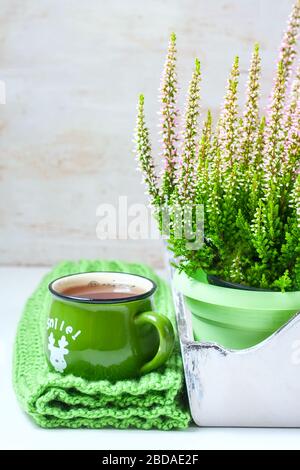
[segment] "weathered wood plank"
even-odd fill
[[[223,92],[228,71],[234,55],[239,54],[241,58],[242,80],[244,84],[251,47],[256,39],[261,43],[263,58],[263,106],[269,91],[276,53],[284,25],[293,0],[148,0],[72,1],[50,0],[34,1],[2,0],[0,16],[0,79],[5,80],[7,93],[7,104],[0,107],[0,262],[5,263],[40,264],[51,263],[61,258],[117,256],[148,261],[159,266],[161,258],[158,242],[137,241],[129,244],[96,240],[95,232],[97,220],[95,213],[99,203],[115,201],[116,195],[128,195],[133,202],[142,202],[144,197],[139,174],[135,172],[135,163],[131,153],[136,97],[142,90],[146,95],[146,110],[152,132],[156,135],[157,90],[169,33],[174,30],[178,37],[180,81],[182,85],[182,101],[190,75],[194,56],[198,54],[203,66],[203,109],[211,108],[216,115]]]

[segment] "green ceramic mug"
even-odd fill
[[[165,363],[173,350],[174,342],[174,333],[172,325],[167,317],[153,311],[152,301],[156,286],[152,280],[141,276],[127,273],[103,272],[91,272],[74,274],[58,278],[49,284],[51,296],[47,321],[46,340],[45,348],[49,366],[58,372],[77,375],[92,380],[103,379],[114,380],[130,378],[152,371]],[[79,288],[92,285],[109,286],[133,286],[140,293],[121,298],[108,298],[102,299],[81,298],[64,293],[75,287]]]

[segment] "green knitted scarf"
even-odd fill
[[[138,379],[124,380],[112,383],[106,380],[98,381],[90,381],[71,375],[64,376],[49,370],[45,358],[43,345],[46,315],[45,301],[49,295],[47,286],[49,282],[60,276],[77,272],[92,271],[122,271],[139,274],[151,278],[157,283],[158,287],[154,297],[155,309],[168,316],[175,326],[171,294],[167,284],[145,265],[111,261],[84,261],[75,262],[63,262],[56,266],[42,281],[27,303],[18,327],[14,353],[13,381],[16,393],[21,406],[34,420],[40,426],[50,428],[60,427],[75,428],[83,427],[94,428],[112,427],[119,428],[134,427],[144,429],[156,428],[164,430],[175,428],[184,428],[188,426],[190,418],[184,392],[183,370],[178,341],[174,352],[165,366]]]

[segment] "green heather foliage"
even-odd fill
[[[161,207],[204,206],[204,245],[196,250],[188,249],[186,239],[174,236],[174,216],[170,218],[168,244],[178,262],[178,268],[190,274],[200,268],[225,280],[255,287],[285,291],[300,291],[300,63],[295,66],[298,32],[300,24],[300,0],[296,0],[282,43],[269,106],[264,116],[259,111],[261,64],[259,46],[255,44],[249,69],[244,110],[240,111],[238,104],[239,58],[235,58],[230,74],[224,101],[218,121],[213,125],[211,112],[200,120],[200,64],[197,58],[186,101],[186,108],[180,127],[177,105],[176,40],[175,34],[171,35],[160,91],[162,151],[161,158],[164,163],[161,179],[157,175],[152,155],[149,134],[144,115],[144,96],[140,96],[135,137],[137,159],[148,189],[150,200],[161,228]]]

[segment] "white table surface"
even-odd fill
[[[45,430],[36,426],[27,415],[22,412],[16,400],[11,381],[12,348],[17,324],[21,314],[24,303],[39,281],[42,275],[47,272],[47,268],[0,267],[1,296],[2,297],[0,318],[0,449],[104,449],[108,450],[119,449],[185,449],[300,449],[300,429],[268,429],[224,428],[198,428],[193,426],[184,431],[168,431],[114,430],[110,429],[98,430],[81,429],[77,430]]]

